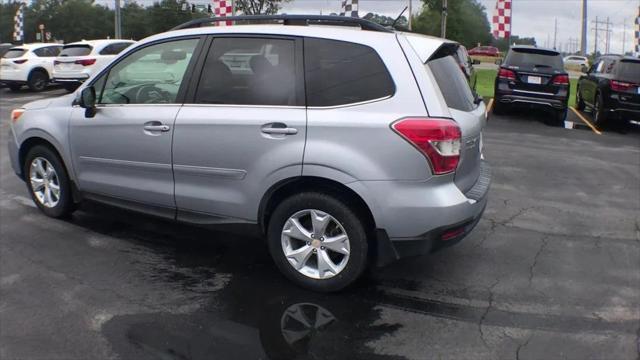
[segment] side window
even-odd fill
[[[60,47],[56,46],[52,46],[48,47],[45,47],[34,50],[33,53],[39,57],[55,57],[59,54],[60,50]]]
[[[295,40],[260,38],[235,38],[215,38],[208,52],[199,82],[195,98],[195,103],[216,104],[261,105],[271,105],[292,106],[297,105],[295,44]]]
[[[616,63],[615,59],[610,61],[608,61],[605,67],[604,72],[608,74],[614,73],[615,72],[614,70]]]
[[[385,65],[375,50],[367,46],[341,41],[311,38],[305,38],[305,70],[307,101],[307,106],[331,106],[342,105],[377,99],[393,95],[395,91],[395,85]]]
[[[195,39],[189,39],[166,42],[147,46],[130,54],[111,68],[107,74],[101,93],[97,87],[95,93],[99,94],[98,103],[103,104],[110,104],[175,103],[185,73],[199,40]],[[100,84],[103,80],[98,78],[94,85]]]
[[[131,43],[116,43],[108,45],[101,50],[99,54],[102,55],[115,55],[119,54],[122,50],[126,49],[127,47],[131,45]]]
[[[476,106],[474,103],[474,96],[471,90],[468,82],[464,75],[460,70],[459,66],[451,56],[447,56],[439,59],[432,60],[427,63],[433,74],[446,102],[448,107],[463,111],[472,111]]]
[[[595,73],[602,73],[604,66],[605,61],[604,60],[600,60],[595,66],[594,64]]]
[[[51,51],[52,56],[57,57],[61,51],[62,49],[62,47],[60,46],[52,46],[54,47],[49,47],[50,53]]]

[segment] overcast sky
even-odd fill
[[[526,37],[535,37],[537,42],[541,46],[553,46],[554,30],[554,22],[556,18],[558,22],[557,47],[564,49],[570,38],[577,39],[579,44],[581,33],[581,14],[582,0],[513,0],[513,34]],[[625,50],[630,51],[633,47],[633,32],[634,20],[637,15],[640,4],[640,0],[588,0],[588,17],[589,21],[588,44],[588,51],[592,52],[594,48],[594,26],[593,21],[597,15],[600,20],[605,21],[608,16],[611,23],[611,35],[610,52],[622,52],[623,24],[626,19],[626,41]],[[294,0],[284,6],[283,12],[294,14],[298,13],[327,14],[340,11],[341,0]],[[409,2],[409,0],[360,0],[360,15],[362,16],[369,12],[374,12],[396,17]],[[497,0],[477,0],[485,6],[487,15],[490,21]],[[598,48],[602,53],[605,49],[604,32],[600,32],[600,39]],[[422,0],[413,0],[414,13],[419,13],[422,4]],[[146,5],[152,4],[155,0],[135,0],[139,3]],[[115,0],[97,0],[98,3],[112,5]],[[210,0],[187,0],[199,4],[206,4]]]

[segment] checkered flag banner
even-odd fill
[[[225,17],[233,15],[233,0],[213,0],[213,15],[216,17]],[[233,25],[233,21],[221,21],[216,23],[218,26],[222,26]]]
[[[18,8],[14,17],[14,27],[13,38],[15,42],[24,42],[24,11],[26,4],[21,2]]]
[[[635,20],[635,49],[636,55],[640,56],[640,6],[638,9],[638,15]]]
[[[358,12],[358,1],[360,0],[343,0],[342,3],[340,16],[347,16],[347,14],[349,14],[348,16],[357,18],[359,17]]]
[[[492,20],[493,30],[493,35],[496,39],[501,38],[509,38],[511,31],[511,24],[512,0],[497,0]]]

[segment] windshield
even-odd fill
[[[555,52],[537,49],[511,49],[508,54],[505,63],[508,66],[515,66],[527,68],[540,67],[544,67],[559,70],[563,70],[563,62],[561,56]]]
[[[618,72],[618,76],[620,80],[629,81],[635,83],[640,83],[640,61],[626,60],[620,62]]]
[[[59,55],[59,56],[63,57],[76,56],[83,56],[88,55],[91,53],[92,47],[88,45],[68,45],[63,47],[63,49]]]
[[[25,54],[26,52],[26,50],[22,49],[9,49],[3,57],[4,58],[18,58]]]

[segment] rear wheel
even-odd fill
[[[576,106],[578,110],[582,111],[585,109],[585,105],[584,101],[581,96],[581,93],[580,88],[577,88],[576,95]]]
[[[74,209],[75,204],[73,202],[69,177],[61,160],[56,153],[46,146],[37,145],[28,152],[25,161],[23,171],[26,181],[27,186],[33,200],[42,212],[51,217],[58,218],[64,217],[70,214]]]
[[[362,218],[342,201],[334,196],[321,193],[308,192],[295,195],[282,201],[276,208],[269,221],[267,237],[270,251],[276,264],[283,274],[298,285],[317,291],[327,292],[340,290],[356,281],[366,268],[368,247],[366,231]]]
[[[505,109],[506,105],[497,100],[494,99],[493,107],[492,109],[492,113],[496,115],[502,115],[505,113]]]
[[[607,119],[606,109],[604,108],[604,104],[603,99],[601,93],[596,96],[593,112],[593,116],[596,126],[600,127],[604,127],[606,123]]]
[[[8,84],[8,86],[11,91],[15,92],[19,91],[22,87],[22,85],[20,84]]]
[[[35,92],[39,92],[45,90],[46,87],[49,81],[48,75],[44,71],[36,70],[31,72],[28,79],[27,84],[30,89]]]
[[[68,92],[74,92],[80,85],[81,84],[75,83],[63,83],[63,88]]]

